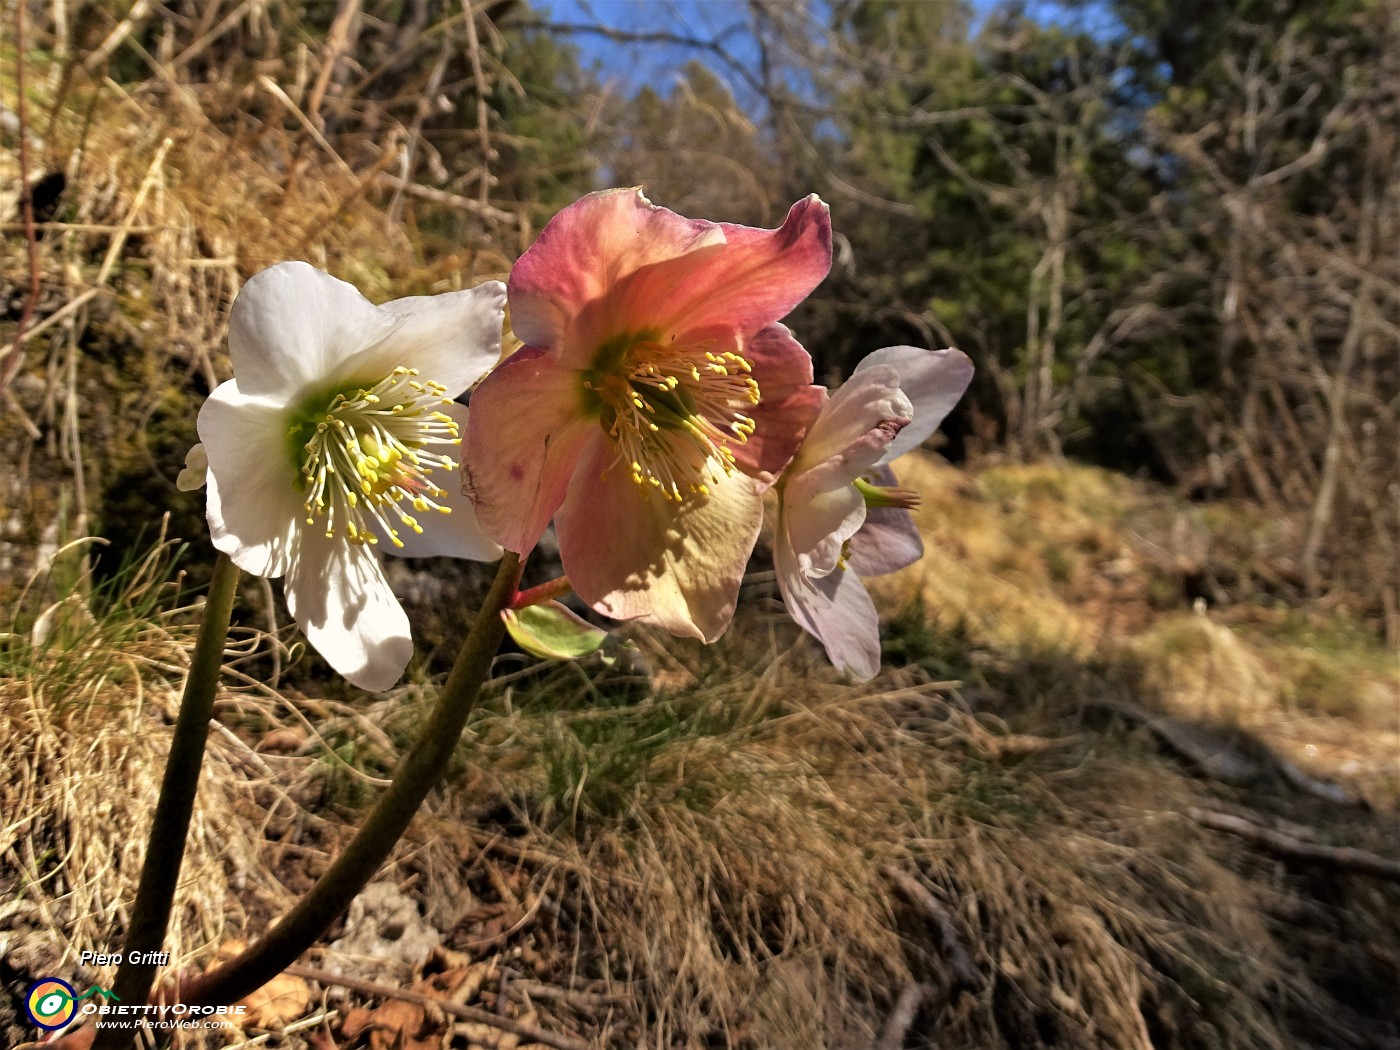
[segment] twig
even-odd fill
[[[15,341],[0,349],[0,360],[12,353],[17,353],[22,339],[27,341],[74,312],[104,289],[94,287],[86,290],[59,309],[21,334],[17,334]]]
[[[954,917],[921,881],[899,868],[889,864],[882,871],[910,901],[920,907],[934,923],[939,933],[939,948],[951,974],[950,991],[966,990],[976,993],[985,985],[983,975],[966,948]]]
[[[1205,827],[1239,836],[1281,857],[1353,871],[1400,883],[1400,862],[1366,851],[1350,847],[1335,847],[1308,843],[1287,834],[1263,827],[1239,816],[1194,808],[1187,811],[1192,820]]]
[[[633,1001],[626,994],[607,992],[592,992],[581,989],[571,989],[533,980],[516,978],[510,984],[511,992],[521,996],[528,996],[533,999],[550,1000],[565,1003],[576,1008],[590,1010],[625,1004]]]
[[[462,0],[468,40],[468,52],[476,93],[477,123],[482,162],[482,176],[479,182],[479,204],[484,210],[488,205],[488,196],[493,180],[490,174],[491,163],[498,156],[489,144],[489,111],[487,101],[487,87],[482,68],[479,41],[471,0]]]
[[[352,179],[356,177],[353,169],[335,149],[311,120],[270,76],[263,75],[258,78],[258,85],[282,104],[343,174]]]
[[[387,172],[378,175],[374,181],[395,189],[401,189],[404,193],[436,203],[465,210],[502,224],[516,224],[518,220],[513,214],[489,205],[484,205],[478,200],[415,183]]]
[[[352,46],[351,27],[360,10],[360,0],[343,0],[326,37],[326,54],[306,106],[307,117],[319,128],[324,128],[325,122],[320,113],[321,105],[336,67]]]
[[[284,971],[288,974],[330,986],[339,986],[370,996],[395,999],[439,1010],[465,1020],[483,1024],[498,1030],[521,1036],[526,1039],[562,1050],[589,1050],[589,1043],[574,1037],[550,1032],[530,1023],[499,1015],[483,1009],[456,1003],[449,1000],[406,989],[383,985],[300,965],[291,965]]]
[[[151,0],[136,0],[128,14],[98,47],[88,54],[81,63],[84,70],[90,74],[94,73],[111,55],[116,49],[130,34],[137,24],[143,22],[149,13],[152,5]]]
[[[912,1025],[922,1004],[929,996],[932,990],[929,986],[916,982],[909,982],[902,991],[887,1019],[878,1042],[874,1046],[874,1050],[900,1050],[903,1046],[909,1029]]]
[[[156,225],[133,226],[128,228],[113,224],[73,223],[51,221],[33,224],[33,230],[38,231],[98,233],[116,234],[124,229],[128,233],[154,233],[164,228]],[[20,222],[0,222],[0,233],[25,232],[30,228],[28,224]]]

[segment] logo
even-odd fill
[[[55,1030],[65,1027],[73,1018],[79,1002],[96,997],[106,1000],[117,1000],[114,993],[95,985],[80,995],[76,994],[71,985],[61,979],[45,977],[31,984],[25,996],[25,1009],[31,1023],[44,1030]]]

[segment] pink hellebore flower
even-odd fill
[[[199,412],[198,429],[207,461],[207,513],[213,544],[244,570],[263,577],[283,577],[288,607],[312,645],[354,685],[378,691],[396,683],[413,652],[408,621],[386,580],[376,549],[408,556],[443,555],[493,561],[501,552],[478,528],[471,507],[458,490],[456,457],[467,410],[451,401],[494,365],[499,354],[505,287],[493,281],[469,290],[373,305],[353,287],[303,263],[289,261],[262,271],[245,284],[231,309],[228,338],[235,378],[218,386]],[[192,454],[184,484],[198,486],[199,456]]]
[[[779,587],[789,612],[802,627],[821,641],[835,667],[861,681],[878,673],[881,654],[876,610],[860,578],[894,572],[918,559],[924,551],[909,510],[918,504],[916,494],[893,487],[894,476],[887,463],[925,442],[962,395],[972,378],[972,364],[956,349],[933,351],[898,345],[868,355],[821,409],[796,455],[778,483],[774,552]]]
[[[463,478],[485,532],[509,550],[529,552],[554,516],[565,571],[575,592],[595,610],[617,619],[639,618],[676,634],[713,641],[729,624],[742,574],[762,523],[762,494],[793,454],[823,392],[812,385],[811,357],[778,322],[824,278],[831,262],[828,208],[814,195],[794,205],[780,228],[769,230],[691,220],[650,204],[637,188],[590,194],[558,213],[512,270],[509,287],[510,321],[525,346],[490,374],[472,396]]]

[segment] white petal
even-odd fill
[[[789,470],[792,474],[800,474],[826,461],[837,459],[849,464],[853,471],[847,481],[852,481],[879,458],[901,428],[909,422],[913,411],[909,400],[900,390],[898,373],[893,367],[884,366],[857,371],[832,395],[811,427]]]
[[[203,487],[206,483],[208,464],[207,454],[202,443],[196,443],[186,455],[183,468],[177,476],[176,485],[180,491],[195,491]]]
[[[792,559],[792,551],[779,542],[775,547],[775,565],[779,586],[787,609],[797,623],[822,643],[832,664],[840,671],[859,681],[869,680],[879,671],[881,659],[878,617],[872,601],[858,575],[841,567],[819,579],[806,578]]]
[[[257,576],[276,577],[286,573],[304,516],[303,498],[297,488],[298,470],[287,444],[285,411],[280,404],[246,395],[236,379],[220,385],[206,401],[199,413],[197,427],[208,460],[207,515],[214,547],[227,554],[241,568]]]
[[[457,470],[445,472],[438,470],[429,475],[448,494],[434,498],[434,502],[449,509],[448,515],[434,510],[413,513],[425,531],[420,535],[407,528],[398,529],[404,547],[397,548],[381,535],[380,549],[383,553],[406,557],[444,556],[482,561],[495,561],[501,557],[502,548],[488,538],[479,525],[471,501],[462,491],[461,477]],[[468,408],[454,403],[441,409],[457,421],[462,434],[466,433]],[[431,442],[426,449],[458,458],[463,446]]]
[[[864,522],[850,541],[850,551],[847,563],[849,568],[864,578],[883,575],[897,571],[920,559],[924,551],[922,540],[910,511],[898,508],[869,508]]]
[[[447,387],[447,396],[453,399],[468,389],[499,362],[506,288],[501,282],[491,281],[470,289],[436,295],[405,298],[386,303],[379,309],[401,320],[401,325],[380,342],[357,355],[339,371],[348,378],[378,380],[399,366],[418,368],[422,379],[431,379]]]
[[[408,619],[389,586],[376,554],[369,546],[348,543],[341,537],[327,539],[321,532],[309,528],[304,531],[284,584],[288,607],[311,643],[333,668],[355,686],[372,691],[386,690],[398,681],[414,651]]]
[[[909,510],[893,507],[870,507],[860,528],[851,538],[847,563],[849,569],[864,578],[883,575],[899,570],[920,559],[924,552],[922,539]],[[875,485],[888,488],[897,487],[897,478],[889,466],[878,466],[864,476]]]
[[[808,575],[821,576],[833,571],[843,543],[862,525],[866,515],[865,501],[852,483],[881,457],[886,447],[909,418],[910,404],[898,388],[898,374],[891,368],[875,368],[852,378],[833,394],[814,423],[781,484],[784,517],[799,564]]]
[[[912,420],[891,443],[880,460],[882,464],[918,447],[927,440],[962,396],[971,381],[974,369],[966,355],[955,349],[931,351],[908,346],[896,346],[878,350],[867,356],[856,368],[852,378],[868,368],[893,367],[899,375],[899,388],[909,399],[913,411]]]
[[[374,306],[352,286],[300,261],[277,264],[253,276],[241,289],[231,309],[229,324],[229,352],[243,393],[290,401],[308,389],[326,385],[344,362],[386,339],[405,322],[403,317]]]
[[[814,576],[824,576],[835,568],[844,542],[855,534],[866,518],[867,508],[864,499],[849,480],[837,484],[833,487],[823,487],[823,481],[831,475],[813,470],[785,485],[780,497],[788,537],[803,573]]]

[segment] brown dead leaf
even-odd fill
[[[455,967],[434,975],[417,985],[423,992],[457,1004],[467,1004],[473,1002],[485,981],[496,971],[495,962],[491,961]]]
[[[367,1047],[371,1050],[441,1050],[443,1043],[444,1019],[439,1011],[402,1000],[390,999],[375,1009],[355,1008],[347,1014],[341,1025],[341,1033],[348,1041],[368,1032]]]
[[[237,1003],[247,1008],[240,1020],[241,1025],[276,1031],[307,1014],[313,1000],[312,991],[302,978],[282,973]],[[244,949],[244,941],[230,941],[219,947],[218,958],[224,960],[232,958]]]

